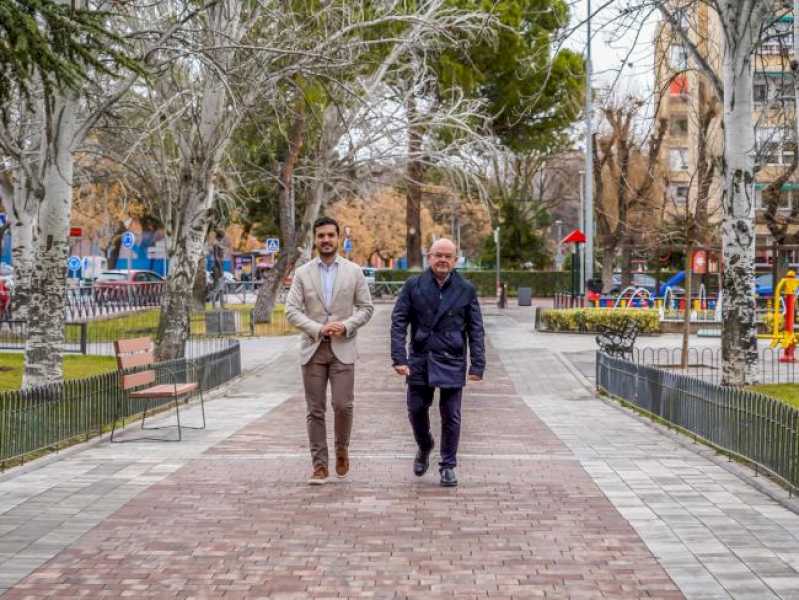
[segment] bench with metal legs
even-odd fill
[[[126,402],[132,399],[143,399],[145,403],[141,423],[141,430],[151,430],[171,428],[173,426],[145,426],[151,402],[166,399],[174,401],[178,436],[176,440],[161,438],[138,438],[127,440],[113,439],[121,407],[117,402],[111,433],[110,442],[143,440],[172,441],[182,441],[182,428],[193,429],[206,429],[206,420],[202,387],[194,382],[178,382],[177,374],[173,368],[155,364],[153,341],[149,337],[115,341],[114,345],[118,368],[122,371],[121,384],[123,395],[122,401]],[[180,402],[196,391],[199,393],[202,421],[202,426],[189,426],[181,424],[180,413]],[[156,384],[156,368],[167,376],[171,383]],[[126,426],[122,414],[122,427]],[[145,369],[129,372],[132,369]]]

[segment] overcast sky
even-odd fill
[[[655,16],[647,17],[643,15],[637,18],[637,26],[633,27],[618,24],[614,19],[619,5],[623,4],[624,0],[620,0],[603,9],[597,13],[598,8],[608,1],[592,0],[592,9],[595,13],[592,25],[592,54],[594,70],[594,88],[600,88],[614,86],[614,91],[622,95],[633,93],[646,97],[652,93],[654,79],[653,75],[654,67],[653,42],[656,20]],[[568,46],[580,52],[585,52],[587,34],[584,22],[569,38]],[[586,20],[588,0],[570,0],[574,26]]]

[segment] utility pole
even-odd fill
[[[586,69],[585,140],[586,147],[585,160],[584,200],[585,211],[583,216],[585,227],[584,232],[586,239],[584,256],[585,264],[584,281],[593,277],[594,255],[594,219],[593,196],[593,162],[592,117],[593,108],[592,95],[592,84],[591,19],[592,15],[591,0],[587,0],[587,24]]]
[[[494,238],[496,249],[496,288],[499,297],[499,292],[501,284],[501,278],[500,255],[500,228],[501,227],[497,226],[494,231]]]

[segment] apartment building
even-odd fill
[[[667,136],[664,141],[661,159],[666,166],[667,180],[666,191],[667,214],[677,215],[695,210],[702,177],[701,161],[704,147],[705,160],[719,160],[723,149],[722,105],[707,75],[697,68],[697,61],[680,35],[663,21],[657,30],[655,42],[655,59],[657,118],[668,120]],[[756,206],[758,263],[764,266],[769,263],[773,241],[764,218],[763,192],[769,184],[787,175],[787,181],[781,186],[779,212],[783,217],[795,212],[799,217],[799,170],[793,171],[792,163],[797,150],[794,120],[795,99],[790,63],[793,53],[793,16],[781,8],[775,11],[774,19],[763,32],[761,45],[753,61],[753,124],[755,131],[756,178],[752,191]],[[679,17],[680,26],[697,47],[703,60],[719,74],[721,61],[720,26],[717,16],[703,3],[693,3]],[[722,184],[717,170],[709,188],[707,211],[711,222],[718,222]],[[799,233],[799,226],[790,225],[789,233]],[[715,111],[715,118],[709,120],[710,111]]]

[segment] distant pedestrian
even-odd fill
[[[429,409],[432,404],[435,388],[439,389],[439,407],[442,425],[439,471],[441,486],[452,487],[458,483],[455,473],[460,433],[462,390],[467,380],[467,350],[469,358],[468,381],[482,381],[485,367],[484,332],[481,311],[475,287],[453,270],[457,259],[455,246],[450,240],[442,239],[433,244],[428,255],[430,268],[420,275],[409,279],[402,288],[392,314],[391,335],[391,355],[395,371],[407,378],[407,400],[408,414],[418,448],[413,467],[417,476],[423,476],[429,467],[429,456],[434,447],[434,439],[430,430]],[[407,350],[408,329],[410,325],[410,354]]]
[[[349,470],[349,457],[348,450],[353,420],[354,388],[354,365],[357,355],[355,341],[356,331],[370,320],[374,310],[367,282],[360,267],[338,255],[340,230],[338,223],[330,217],[322,217],[314,223],[314,243],[319,256],[296,270],[286,302],[286,313],[288,321],[303,333],[301,341],[301,362],[307,409],[306,419],[313,469],[309,484],[324,484],[329,476],[327,438],[325,420],[328,381],[330,383],[332,404],[334,412],[334,425],[337,477],[345,478]]]

